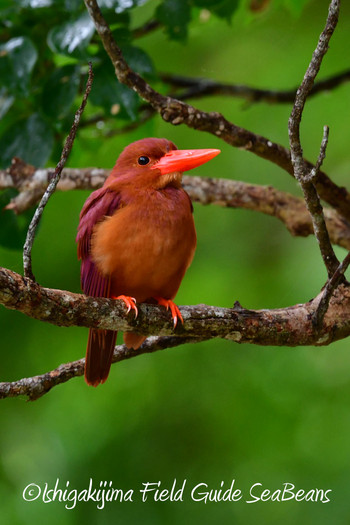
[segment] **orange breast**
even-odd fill
[[[96,226],[92,239],[92,258],[103,275],[111,277],[111,293],[116,296],[122,294],[132,296],[139,302],[155,296],[174,299],[186,270],[192,261],[196,245],[196,236],[189,197],[182,189],[174,188],[145,192],[134,197],[130,203],[115,212],[112,217],[107,218]]]

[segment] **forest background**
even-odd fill
[[[349,344],[346,339],[325,347],[263,347],[218,340],[183,346],[114,364],[108,382],[97,389],[88,388],[81,377],[57,387],[34,403],[17,398],[0,401],[0,487],[2,520],[15,525],[31,524],[41,520],[69,524],[140,523],[181,523],[190,515],[192,523],[252,523],[345,523],[349,512],[350,366]],[[97,36],[80,30],[89,26],[83,3],[46,0],[38,3],[27,1],[3,3],[0,42],[0,168],[6,168],[15,154],[36,166],[55,166],[81,96],[82,74],[87,71],[87,60],[93,59],[95,78],[87,109],[67,166],[111,168],[123,147],[134,140],[148,136],[166,137],[182,148],[221,148],[221,155],[192,174],[240,180],[253,184],[270,185],[296,195],[302,194],[295,180],[275,165],[229,145],[214,136],[181,126],[173,126],[155,116],[138,126],[140,102],[136,94],[117,84],[110,66],[99,56]],[[105,2],[105,18],[112,23],[127,58],[153,85],[166,93],[170,88],[158,75],[162,72],[283,91],[299,85],[326,20],[328,1],[286,1],[255,2],[158,2]],[[199,243],[196,255],[177,296],[177,305],[203,303],[230,308],[237,299],[245,308],[276,308],[302,303],[316,296],[327,277],[315,238],[292,237],[283,224],[271,217],[251,211],[193,204]],[[245,496],[255,482],[274,492],[288,482],[301,489],[332,489],[331,503],[273,502],[248,504],[243,501],[206,504],[192,501],[188,490],[182,502],[141,502],[108,503],[102,511],[92,502],[79,504],[69,512],[62,503],[24,502],[22,492],[30,483],[66,486],[82,490],[88,487],[90,477],[98,488],[100,481],[112,481],[114,488],[139,490],[144,482],[162,482],[162,488],[171,488],[176,477],[179,488],[186,478],[188,488],[204,482],[211,488],[229,487],[234,478]],[[11,381],[43,373],[84,355],[88,329],[61,328],[25,317],[20,312],[0,309],[1,381]],[[74,240],[80,211],[88,191],[56,192],[46,208],[33,249],[34,274],[42,286],[80,292],[79,269]],[[302,123],[302,143],[306,158],[316,160],[325,123],[331,128],[324,169],[339,186],[348,184],[350,84],[344,83],[336,88],[316,95],[309,99]],[[200,109],[220,112],[237,124],[288,147],[288,120],[292,103],[272,104],[219,95],[190,100]],[[1,214],[0,265],[22,273],[21,245],[33,208],[16,218],[10,210]],[[349,68],[350,5],[344,1],[339,23],[318,79],[326,78]],[[5,53],[8,39],[25,38],[17,54]],[[155,28],[142,36],[133,30],[156,18]],[[15,193],[8,191],[0,193],[2,208]],[[347,252],[336,246],[336,253],[342,260]],[[81,39],[74,48],[76,27]],[[135,129],[120,134],[125,125]]]

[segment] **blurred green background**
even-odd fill
[[[53,524],[142,523],[146,524],[221,523],[347,524],[349,519],[350,362],[349,342],[344,340],[323,348],[277,348],[240,345],[227,341],[216,340],[146,355],[113,366],[107,383],[96,389],[88,388],[82,378],[73,379],[32,403],[19,399],[7,399],[0,402],[0,494],[2,523],[25,525],[43,521]],[[194,205],[199,248],[177,296],[178,305],[203,303],[230,307],[237,299],[246,308],[275,308],[305,302],[317,294],[327,278],[314,238],[292,238],[283,225],[273,218],[246,211]],[[328,1],[305,2],[272,1],[262,13],[247,13],[247,3],[241,3],[230,23],[214,14],[193,17],[186,41],[169,40],[160,28],[136,42],[151,57],[158,70],[268,88],[287,89],[296,86],[301,80],[325,22]],[[244,151],[233,149],[212,135],[166,124],[157,117],[130,133],[108,138],[96,127],[81,128],[69,161],[69,167],[97,166],[111,169],[121,149],[131,141],[147,136],[167,137],[181,148],[222,148],[219,158],[191,172],[197,175],[231,178],[259,184],[269,184],[296,194],[301,193],[293,179],[277,167]],[[85,355],[87,329],[57,327],[30,319],[20,313],[0,308],[1,381],[10,381],[42,373]],[[37,280],[45,286],[79,292],[79,266],[76,256],[75,237],[79,213],[88,192],[56,193],[46,207],[33,252],[33,267]],[[330,139],[324,169],[339,185],[346,185],[349,166],[349,83],[331,92],[320,94],[308,101],[302,124],[302,141],[306,158],[317,158],[324,123],[330,125]],[[287,122],[291,107],[287,105],[250,104],[236,98],[210,97],[192,102],[203,109],[219,111],[235,123],[287,146]],[[63,503],[23,502],[22,492],[30,482],[53,488],[58,477],[62,488],[87,489],[91,477],[97,489],[101,481],[112,481],[113,487],[135,491],[134,502],[109,503],[100,511],[94,502],[78,503],[74,509],[66,510]],[[332,489],[329,503],[284,502],[246,503],[251,485],[258,482],[273,491],[290,481],[299,489]],[[350,5],[344,1],[339,24],[318,78],[323,78],[349,68]],[[221,480],[228,489],[233,478],[245,497],[239,502],[204,503],[191,501],[190,489],[198,483],[207,483],[210,489],[220,488]],[[142,502],[138,492],[144,482],[162,482],[162,488],[170,488],[176,477],[179,487],[187,479],[184,502]],[[132,28],[148,20],[159,3],[152,0],[130,12]],[[21,252],[0,247],[0,265],[22,272]],[[59,159],[58,150],[51,154],[49,166]],[[346,252],[337,248],[337,254],[342,258]],[[0,140],[6,141],[6,128]]]

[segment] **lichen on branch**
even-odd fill
[[[229,208],[242,208],[266,214],[275,217],[282,222],[293,236],[307,236],[313,234],[313,225],[304,200],[269,186],[255,185],[235,180],[210,178],[195,176],[183,175],[183,186],[193,201],[205,205],[211,204]],[[54,169],[36,169],[32,166],[28,165],[19,159],[14,159],[11,167],[7,170],[0,170],[0,189],[15,188],[20,192],[11,201],[6,207],[17,213],[21,213],[38,202],[54,173]],[[96,168],[64,168],[57,189],[61,191],[68,191],[77,189],[94,190],[102,186],[110,171]],[[350,250],[350,224],[340,216],[338,212],[330,208],[325,208],[324,213],[327,227],[332,243]]]

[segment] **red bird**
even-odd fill
[[[192,202],[181,186],[182,173],[206,162],[221,152],[216,149],[178,150],[173,143],[165,139],[148,138],[133,143],[124,149],[102,188],[92,193],[86,201],[81,211],[77,237],[78,256],[81,261],[81,284],[84,294],[95,297],[106,297],[123,300],[129,310],[134,310],[137,316],[136,302],[156,302],[170,309],[175,327],[179,318],[182,322],[181,313],[173,301],[185,273],[193,258],[196,245],[196,235],[192,213]],[[111,330],[89,329],[85,367],[85,379],[87,384],[95,386],[106,381],[110,369],[117,333]],[[128,348],[138,348],[147,337],[132,333],[124,333],[124,341]]]

